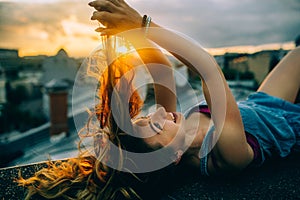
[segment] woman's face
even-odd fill
[[[185,138],[183,123],[185,119],[181,113],[177,113],[166,112],[164,108],[160,107],[157,111],[147,116],[148,117],[139,118],[133,122],[133,126],[137,129],[138,133],[151,148],[156,149],[168,146],[172,147],[175,151],[183,149]]]

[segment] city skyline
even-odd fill
[[[215,54],[221,54],[225,52],[236,51],[240,52],[246,49],[251,53],[259,50],[268,49],[278,49],[280,48],[289,49],[293,48],[295,38],[300,34],[300,0],[289,0],[285,1],[277,0],[245,0],[241,1],[233,0],[229,2],[222,0],[188,0],[184,1],[174,0],[166,0],[158,2],[157,0],[148,1],[144,0],[128,0],[127,2],[135,8],[141,13],[150,15],[157,23],[169,28],[185,34],[199,42],[203,47],[208,49]],[[63,48],[68,52],[70,56],[77,57],[87,56],[100,42],[100,37],[94,30],[98,25],[98,23],[90,20],[93,9],[88,6],[88,0],[50,0],[46,1],[40,0],[14,0],[6,1],[0,0],[1,17],[0,28],[0,38],[1,36],[0,48],[18,49],[20,56],[41,55],[55,55],[59,49]]]

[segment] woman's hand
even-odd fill
[[[128,5],[124,0],[97,0],[89,3],[90,6],[95,8],[97,10],[93,14],[91,18],[93,20],[97,20],[106,27],[100,27],[96,29],[97,32],[101,32],[101,35],[112,35],[124,31],[141,27],[143,17],[135,10]]]

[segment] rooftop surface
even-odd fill
[[[172,187],[172,190],[168,184],[166,187],[169,192],[158,199],[165,200],[198,200],[207,199],[211,200],[216,199],[226,199],[230,200],[239,199],[291,199],[300,199],[300,154],[294,154],[284,159],[276,159],[267,163],[262,167],[256,170],[251,170],[235,177],[227,178],[221,177],[215,178],[211,177],[188,181]],[[6,200],[15,199],[23,199],[26,192],[24,188],[17,186],[14,180],[18,175],[19,170],[21,170],[23,176],[28,177],[32,175],[37,170],[45,165],[43,162],[38,164],[34,164],[2,169],[0,171],[0,184],[1,188],[0,195],[0,199]]]
[[[209,199],[296,199],[300,199],[300,154],[294,154],[284,159],[275,159],[266,163],[262,168],[248,170],[240,175],[233,177],[193,178],[187,174],[186,178],[188,181],[181,179],[163,186],[168,192],[160,197],[161,200],[186,200]],[[18,177],[19,170],[24,177],[31,177],[35,171],[45,166],[44,161],[49,158],[53,160],[69,158],[77,156],[77,148],[78,136],[75,128],[73,128],[69,136],[58,138],[56,142],[51,141],[48,137],[35,146],[28,147],[23,156],[15,160],[9,164],[10,167],[0,169],[0,188],[1,186],[0,197],[1,200],[14,199],[23,199],[26,192],[24,188],[18,186],[13,180]],[[190,101],[189,93],[185,91],[182,97],[182,102],[186,102]],[[246,95],[242,92],[236,91],[237,99],[242,99]],[[181,109],[186,110],[185,105],[183,104]]]

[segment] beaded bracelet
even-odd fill
[[[142,21],[142,27],[145,27],[146,22],[147,18],[147,15],[144,15]]]
[[[151,21],[152,20],[150,16],[144,15],[143,18],[142,23],[142,27],[143,27],[145,31],[145,35],[147,35],[149,27],[150,27]]]

